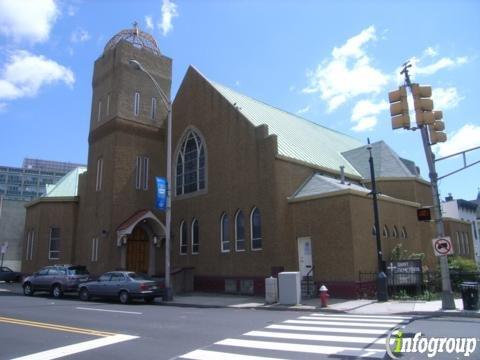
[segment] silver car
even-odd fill
[[[123,304],[127,304],[133,299],[142,299],[147,303],[152,303],[156,297],[162,296],[162,286],[154,279],[146,274],[127,271],[113,271],[102,274],[96,281],[91,281],[83,283],[79,286],[79,296],[81,300],[86,301],[93,297],[116,298]]]
[[[53,297],[58,298],[62,297],[65,292],[76,292],[80,283],[88,281],[90,277],[88,272],[85,266],[71,265],[55,265],[45,267],[31,275],[27,277],[23,280],[23,287],[24,295],[31,296],[36,292],[41,291],[49,292]]]

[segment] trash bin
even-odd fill
[[[480,301],[479,296],[480,284],[477,282],[464,282],[460,284],[464,310],[480,310]]]

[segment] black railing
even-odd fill
[[[306,277],[307,294],[309,297],[310,295],[310,275],[313,271],[315,268],[315,267],[313,264],[311,267],[310,265],[310,269],[307,273],[305,277]]]

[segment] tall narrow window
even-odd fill
[[[186,255],[188,251],[188,244],[187,231],[187,227],[185,223],[185,221],[182,221],[180,225],[180,255]]]
[[[223,213],[220,219],[220,229],[221,247],[221,251],[224,252],[229,252],[230,250],[229,232],[229,228],[228,223],[229,225],[228,216],[224,213]]]
[[[106,110],[106,116],[109,116],[110,114],[110,94],[107,95]]]
[[[245,222],[243,212],[240,210],[238,210],[235,217],[235,247],[236,251],[244,251],[245,249]]]
[[[465,254],[468,255],[469,255],[470,251],[468,238],[468,234],[466,233],[462,233],[464,234],[465,244]]]
[[[205,169],[205,147],[203,142],[199,135],[191,129],[184,137],[177,157],[176,172],[176,195],[186,194],[198,191],[204,189],[206,184],[205,183],[206,174]]]
[[[26,260],[32,260],[33,258],[33,253],[35,236],[35,232],[32,230],[27,232],[27,237],[26,256]]]
[[[191,232],[192,242],[192,254],[198,254],[199,252],[199,245],[200,247],[199,238],[199,228],[198,221],[199,220],[195,219],[192,222],[192,228]]]
[[[398,237],[398,231],[396,226],[394,224],[392,231],[392,238],[397,239]]]
[[[251,249],[254,250],[258,250],[262,249],[262,244],[261,221],[261,217],[260,212],[258,208],[254,208],[251,213],[250,219],[251,229]]]
[[[137,156],[136,159],[135,182],[135,188],[138,190],[148,190],[149,170],[149,157],[141,156]]]
[[[134,115],[137,116],[139,115],[140,111],[140,94],[139,92],[135,92],[134,97]]]
[[[50,228],[49,249],[49,254],[48,256],[49,260],[58,260],[60,256],[60,228],[55,227],[51,227],[53,228]]]
[[[401,239],[406,239],[408,235],[405,227],[402,227],[402,228],[400,236]]]
[[[98,254],[99,238],[97,237],[93,238],[92,239],[92,244],[91,261],[93,262],[97,262],[98,260]]]
[[[388,238],[390,234],[389,231],[388,227],[385,225],[384,224],[383,232],[383,236],[386,238]]]
[[[103,177],[103,158],[98,158],[97,160],[97,164],[96,183],[96,191],[101,191],[102,187]]]
[[[98,104],[97,120],[97,122],[100,122],[101,120],[101,113],[102,105],[102,101],[99,101]]]
[[[151,107],[150,116],[151,120],[155,120],[157,108],[157,99],[154,97],[153,96],[151,103]]]
[[[456,232],[456,254],[458,255],[462,255],[461,250],[460,240],[460,236],[459,232]]]

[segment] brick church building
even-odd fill
[[[194,67],[189,67],[173,102],[172,155],[172,230],[171,262],[174,286],[180,292],[188,272],[195,289],[260,294],[264,291],[264,278],[282,271],[300,271],[311,276],[317,284],[326,283],[333,296],[357,297],[359,286],[358,273],[377,271],[375,231],[381,231],[384,260],[388,260],[394,246],[401,243],[406,250],[426,253],[425,265],[432,267],[436,264],[431,248],[434,229],[432,224],[417,221],[417,207],[431,205],[431,189],[412,162],[401,158],[383,141],[373,143],[372,148],[379,191],[380,229],[374,228],[367,147],[355,139],[249,97],[208,79]],[[166,176],[167,110],[151,80],[128,63],[136,59],[156,80],[166,95],[170,96],[172,60],[161,53],[152,36],[137,29],[126,29],[111,38],[94,66],[92,103],[90,120],[88,166],[71,172],[43,197],[28,204],[25,231],[25,242],[22,271],[31,273],[48,264],[63,263],[84,264],[93,275],[115,269],[137,270],[162,277],[164,270],[165,246],[165,214],[155,208],[155,176]]]

